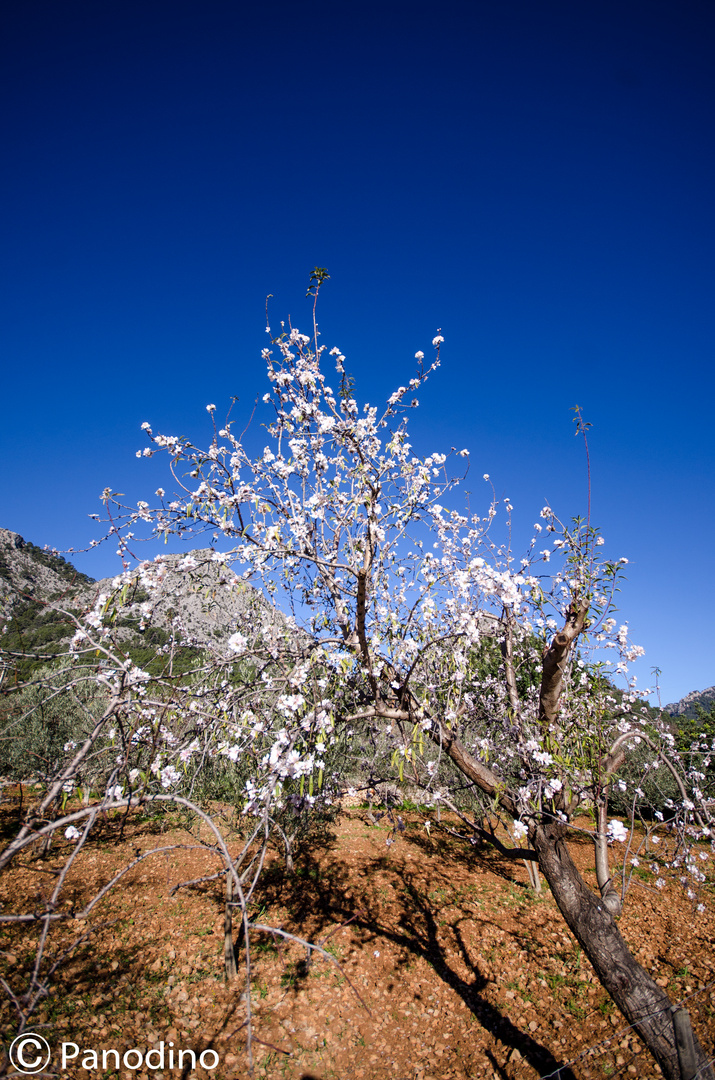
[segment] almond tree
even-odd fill
[[[693,845],[710,839],[710,808],[699,789],[697,773],[683,774],[668,731],[638,709],[634,682],[618,697],[604,675],[624,676],[641,651],[612,615],[612,603],[625,560],[601,559],[602,539],[588,518],[564,524],[548,506],[541,509],[532,540],[521,556],[512,543],[512,506],[491,496],[482,516],[463,509],[457,496],[470,459],[466,450],[416,455],[409,440],[407,418],[423,385],[439,365],[441,333],[434,338],[435,359],[429,366],[418,351],[416,375],[392,394],[383,408],[357,404],[343,354],[320,345],[314,305],[327,273],[317,267],[312,278],[313,334],[282,326],[264,352],[271,388],[262,401],[270,411],[265,450],[256,457],[230,422],[217,426],[206,450],[143,425],[150,443],[139,456],[168,452],[177,495],[130,508],[108,489],[103,496],[128,576],[140,528],[157,537],[209,535],[216,554],[292,616],[305,635],[290,655],[239,630],[228,643],[234,659],[251,658],[270,707],[257,722],[254,709],[229,708],[216,681],[216,657],[196,680],[212,688],[206,708],[207,729],[217,730],[216,715],[229,716],[237,759],[252,763],[242,810],[266,822],[289,798],[314,799],[324,779],[327,754],[341,731],[376,730],[391,749],[395,776],[421,788],[426,799],[449,806],[462,821],[463,835],[488,839],[508,858],[534,862],[544,876],[565,920],[612,999],[643,1039],[667,1078],[680,1076],[669,999],[635,959],[617,927],[623,894],[609,868],[609,843],[634,843],[634,831],[607,817],[608,796],[633,746],[652,746],[652,765],[678,778],[666,834],[674,848],[670,868],[689,879],[694,895],[704,875]],[[589,812],[599,892],[589,889],[571,858],[567,842],[581,812]],[[454,769],[485,802],[492,826],[450,796],[449,775]],[[496,641],[500,651],[499,679],[484,667],[484,655]],[[139,564],[149,592],[162,558]],[[513,848],[492,825],[497,818],[525,843]],[[698,1075],[713,1077],[700,1046],[695,1045]],[[332,362],[337,389],[329,386],[324,366]]]
[[[225,642],[196,646],[176,617],[167,643],[158,650],[150,672],[137,667],[127,651],[127,620],[145,629],[154,618],[171,561],[161,560],[126,570],[94,598],[88,610],[68,609],[63,615],[76,629],[62,656],[0,652],[0,753],[14,762],[15,780],[27,781],[41,794],[28,800],[14,835],[0,852],[0,871],[19,859],[38,874],[37,894],[20,894],[0,912],[0,926],[35,933],[34,959],[0,982],[14,1010],[17,1036],[26,1031],[36,1010],[51,993],[59,969],[89,939],[102,918],[102,901],[140,862],[175,849],[177,845],[161,845],[127,861],[105,885],[90,888],[79,905],[75,898],[78,873],[90,884],[95,874],[84,862],[98,826],[110,819],[121,829],[128,815],[149,808],[179,808],[189,813],[195,825],[195,843],[214,858],[216,869],[202,881],[225,880],[225,967],[228,978],[236,976],[241,959],[245,967],[248,1056],[252,1061],[251,980],[249,912],[271,840],[291,851],[280,817],[280,787],[308,772],[306,758],[294,748],[312,739],[319,755],[330,723],[325,709],[303,714],[300,727],[286,731],[285,715],[294,716],[293,680],[305,669],[305,640],[255,595],[243,600],[241,622]],[[214,799],[201,798],[207,771],[239,768],[250,813],[231,822]],[[179,564],[192,574],[195,588],[244,588],[232,573],[219,583],[215,571],[221,556],[204,561],[187,555]],[[60,706],[69,736],[60,754],[33,753],[30,744]],[[179,651],[194,647],[195,660],[190,670],[176,670]],[[237,955],[234,938],[236,912],[245,948]],[[32,670],[25,680],[14,678],[20,662]],[[324,949],[302,942],[330,959]],[[308,811],[312,799],[296,807]],[[50,870],[41,859],[52,855]],[[70,936],[54,932],[65,927]]]

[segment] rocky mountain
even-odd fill
[[[146,570],[158,586],[149,593],[139,585],[129,597],[129,605],[122,610],[117,624],[119,636],[138,665],[149,663],[159,647],[166,644],[173,633],[182,642],[186,656],[210,645],[220,644],[238,630],[244,633],[258,630],[264,642],[274,636],[297,635],[289,620],[232,571],[220,554],[209,549],[158,557]],[[0,630],[6,650],[25,656],[51,657],[64,650],[77,627],[71,616],[88,610],[100,594],[111,594],[117,583],[111,578],[95,581],[77,571],[69,562],[28,542],[10,530],[0,529]]]
[[[697,706],[700,705],[707,713],[715,703],[715,686],[712,686],[702,691],[693,691],[688,694],[678,702],[669,704],[665,706],[665,711],[674,717],[679,716],[690,718],[695,718],[697,714]]]
[[[247,583],[241,580],[225,562],[224,556],[208,548],[181,554],[161,555],[147,569],[159,586],[150,593],[138,586],[118,622],[120,640],[138,666],[148,666],[172,635],[183,643],[183,661],[188,668],[196,654],[210,645],[219,646],[238,630],[242,633],[259,632],[264,642],[274,637],[285,640],[287,634],[305,646],[311,639],[296,630],[288,619]],[[5,651],[28,658],[17,662],[24,675],[38,663],[64,651],[77,626],[70,614],[85,612],[100,594],[111,594],[115,586],[112,578],[95,581],[77,570],[66,560],[27,541],[15,532],[0,528],[0,627]],[[702,691],[694,691],[664,709],[674,718],[695,718],[698,705],[709,711],[715,703],[715,685]],[[491,635],[497,631],[498,620],[484,612],[481,618],[481,632]]]
[[[92,579],[76,570],[69,562],[26,541],[18,534],[9,530],[0,528],[0,614],[6,615],[18,604],[33,599],[44,600],[58,600],[67,595],[73,594],[79,587],[91,585]]]

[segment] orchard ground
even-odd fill
[[[256,934],[252,968],[255,1076],[291,1080],[459,1080],[466,1077],[517,1080],[558,1074],[562,1080],[601,1077],[658,1077],[659,1070],[605,993],[564,923],[546,886],[539,897],[529,889],[525,866],[506,862],[493,850],[460,844],[433,827],[427,832],[420,814],[400,811],[405,830],[394,832],[387,817],[372,825],[367,811],[355,805],[301,851],[291,877],[277,853],[268,863],[250,917],[323,945],[340,966],[291,943]],[[223,885],[215,880],[172,891],[178,883],[215,873],[219,864],[174,817],[129,819],[120,838],[120,816],[93,832],[68,883],[65,908],[82,906],[116,871],[143,851],[175,844],[187,846],[142,861],[79,927],[74,920],[54,924],[50,939],[54,954],[92,925],[93,931],[59,970],[51,996],[40,1007],[31,1026],[58,1049],[64,1041],[95,1050],[145,1048],[215,1050],[220,1062],[214,1070],[86,1070],[70,1062],[64,1076],[238,1080],[247,1076],[245,968],[229,985],[223,979]],[[675,1002],[685,999],[696,1031],[709,1057],[715,1040],[715,959],[711,950],[715,920],[709,906],[701,916],[674,885],[657,891],[650,877],[633,883],[619,926],[634,953]],[[38,903],[66,856],[64,841],[44,859],[29,854],[4,873],[0,887],[2,911],[27,910],[33,897]],[[0,938],[1,975],[18,991],[34,958],[37,929],[5,927]],[[585,880],[595,886],[592,846],[585,841],[570,846]],[[15,1019],[8,998],[2,1000],[4,1033],[15,1033]],[[4,803],[5,828],[17,819],[17,794]]]

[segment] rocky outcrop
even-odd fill
[[[183,554],[163,555],[153,562],[145,565],[149,576],[157,582],[157,588],[146,594],[139,589],[138,598],[127,613],[141,623],[143,611],[147,612],[147,623],[166,631],[177,630],[183,640],[199,647],[219,643],[250,624],[261,628],[264,639],[276,633],[296,633],[288,619],[268,602],[257,590],[240,578],[218,553],[210,549],[200,549]],[[117,579],[104,579],[84,591],[85,598],[90,601],[96,593],[111,593]]]
[[[700,705],[707,713],[715,703],[715,686],[712,686],[702,691],[693,691],[676,703],[672,703],[665,706],[665,711],[672,716],[683,716],[689,718],[695,718],[697,714],[697,706]]]
[[[142,630],[151,627],[176,635],[185,643],[198,647],[220,644],[238,630],[259,630],[265,641],[290,634],[306,644],[291,622],[250,585],[237,576],[221,555],[209,548],[182,554],[163,555],[145,566],[146,572],[157,584],[157,589],[143,589],[140,582],[129,597],[130,603],[120,614],[124,628],[120,638],[140,642]],[[52,618],[52,609],[79,613],[89,609],[99,594],[110,595],[117,587],[119,579],[111,578],[95,581],[79,572],[67,561],[26,541],[18,533],[0,528],[0,622],[22,614],[24,631]]]
[[[55,601],[74,596],[79,588],[87,586],[93,580],[78,571],[67,561],[26,541],[16,532],[0,528],[0,615],[7,616],[17,603],[25,603],[30,600]]]

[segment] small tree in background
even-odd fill
[[[270,843],[275,843],[291,862],[295,842],[311,825],[321,800],[305,791],[296,745],[324,753],[328,714],[319,713],[282,739],[296,673],[310,667],[304,638],[256,597],[241,606],[241,621],[227,641],[197,647],[175,617],[172,633],[153,655],[150,671],[136,666],[127,637],[128,624],[149,627],[169,565],[159,561],[119,575],[85,613],[69,609],[61,615],[76,631],[53,664],[41,666],[36,654],[8,649],[2,655],[2,697],[0,701],[0,761],[4,777],[42,790],[39,800],[29,795],[15,834],[0,853],[0,869],[27,855],[45,856],[52,846],[54,861],[49,888],[42,888],[28,910],[2,910],[0,923],[37,928],[36,954],[26,977],[17,971],[1,982],[17,1014],[17,1034],[24,1033],[38,1005],[49,995],[56,970],[88,939],[99,904],[140,861],[172,849],[165,844],[137,856],[94,892],[80,908],[67,900],[78,872],[93,881],[91,864],[84,870],[89,841],[109,815],[120,820],[134,810],[182,809],[195,824],[196,843],[216,858],[215,877],[226,882],[225,967],[228,978],[237,975],[236,922],[242,933],[247,989],[248,1054],[251,1060],[250,954],[251,936],[248,915]],[[215,560],[182,559],[196,586],[215,584]],[[73,942],[54,945],[51,931],[60,921],[81,927]],[[225,798],[250,805],[250,813],[232,818],[225,813]],[[226,588],[243,588],[232,574]],[[16,677],[19,668],[31,671],[24,680]],[[187,669],[187,650],[194,660]]]

